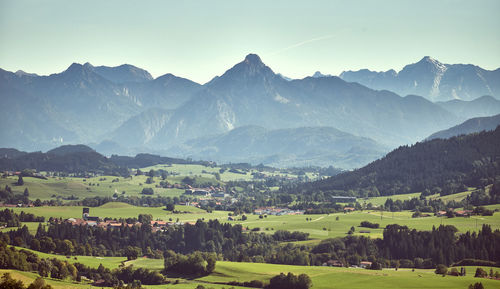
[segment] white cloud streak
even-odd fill
[[[283,52],[298,48],[299,47],[310,43],[328,39],[335,37],[335,35],[331,34],[330,35],[326,35],[299,42],[276,51],[269,54],[271,56],[283,53]]]

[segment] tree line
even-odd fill
[[[10,232],[0,232],[0,237],[10,244],[48,253],[57,253],[67,255],[124,256],[133,259],[144,254],[155,259],[170,250],[176,254],[188,255],[197,251],[216,254],[217,259],[241,262],[255,262],[296,265],[320,265],[331,260],[338,260],[345,265],[358,265],[364,260],[380,263],[382,267],[392,267],[403,266],[421,268],[432,268],[439,264],[449,265],[464,259],[476,259],[495,262],[500,262],[500,230],[492,231],[490,226],[484,224],[479,232],[468,232],[458,235],[455,226],[440,226],[429,231],[419,231],[398,225],[388,225],[384,230],[382,239],[372,239],[361,236],[350,236],[325,240],[314,246],[289,243],[283,244],[282,241],[303,240],[308,237],[304,233],[277,231],[272,235],[255,232],[244,232],[241,225],[222,224],[215,220],[204,222],[199,220],[193,225],[172,226],[163,231],[153,232],[148,219],[144,223],[140,226],[128,226],[124,224],[118,228],[105,228],[86,226],[77,226],[64,222],[54,222],[45,227],[40,224],[35,235],[31,234],[26,226]],[[377,224],[364,224],[373,227]]]

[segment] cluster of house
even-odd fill
[[[322,266],[338,267],[342,267],[344,266],[342,262],[338,260],[328,260],[328,261],[323,263]],[[370,267],[372,264],[372,262],[366,261],[361,261],[359,265],[351,265],[352,268],[364,268],[362,269],[370,268]]]
[[[95,226],[103,228],[115,228],[125,226],[131,227],[136,226],[141,226],[143,223],[138,222],[131,224],[124,223],[112,220],[108,220],[104,221],[97,217],[93,216],[89,216],[89,208],[83,208],[82,218],[70,218],[65,221],[70,223],[74,226]],[[186,224],[186,223],[194,226],[195,222],[169,222],[158,220],[154,221],[151,221],[150,225],[151,224],[153,232],[163,230],[171,226],[180,226]]]
[[[352,212],[356,210],[354,207],[344,207],[344,213],[347,213]]]
[[[274,215],[278,216],[283,215],[303,215],[305,211],[301,210],[292,210],[287,208],[273,207],[261,207],[263,208],[258,208],[254,210],[254,214],[259,215]]]
[[[452,211],[454,215],[454,216],[461,217],[469,217],[472,215],[473,211],[471,210],[458,210],[456,211]],[[439,217],[445,216],[449,213],[446,211],[437,211],[435,215]]]
[[[188,186],[184,193],[188,195],[197,196],[198,201],[192,202],[179,203],[180,205],[184,205],[198,207],[208,205],[210,201],[215,201],[215,205],[222,205],[223,202],[229,200],[231,204],[238,200],[230,196],[231,194],[226,193],[223,188],[217,187],[213,187],[213,186],[205,188],[195,188]]]
[[[230,195],[226,193],[225,192],[223,188],[210,186],[211,187],[203,188],[194,188],[188,185],[187,188],[184,193],[190,195],[205,197],[222,198],[230,197]]]
[[[25,176],[26,172],[14,171],[3,171],[2,177],[14,176]],[[30,172],[26,173],[29,174],[26,176],[37,178],[46,179],[46,177],[40,173],[36,172]]]

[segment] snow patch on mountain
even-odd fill
[[[281,94],[276,93],[275,98],[274,96],[274,100],[280,103],[285,104],[290,102],[290,100],[280,95]]]

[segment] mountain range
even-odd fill
[[[151,152],[180,157],[189,157],[226,162],[239,160],[254,163],[272,164],[277,166],[306,165],[332,165],[347,168],[359,167],[381,156],[391,148],[421,140],[433,133],[456,125],[470,117],[489,115],[500,113],[500,107],[491,104],[499,101],[491,97],[484,97],[478,100],[434,103],[418,95],[401,96],[388,90],[375,90],[357,83],[347,82],[341,78],[318,73],[313,77],[292,80],[275,73],[256,54],[249,54],[244,60],[204,85],[168,73],[155,79],[145,70],[129,65],[110,67],[74,63],[65,71],[47,76],[0,70],[0,93],[2,104],[0,112],[7,116],[0,126],[1,132],[0,147],[13,147],[25,150],[46,150],[62,144],[85,143],[104,153],[135,154],[141,152]],[[466,109],[475,105],[473,110]]]
[[[426,56],[416,63],[406,65],[401,71],[397,72],[393,69],[383,72],[372,71],[365,69],[354,71],[345,71],[340,74],[340,78],[346,81],[353,82],[357,82],[373,89],[383,89],[393,91],[401,95],[415,94],[423,96],[432,101],[446,101],[454,99],[468,100],[472,100],[481,96],[490,95],[500,99],[500,68],[492,71],[486,70],[480,67],[469,64],[444,64],[433,58]]]

